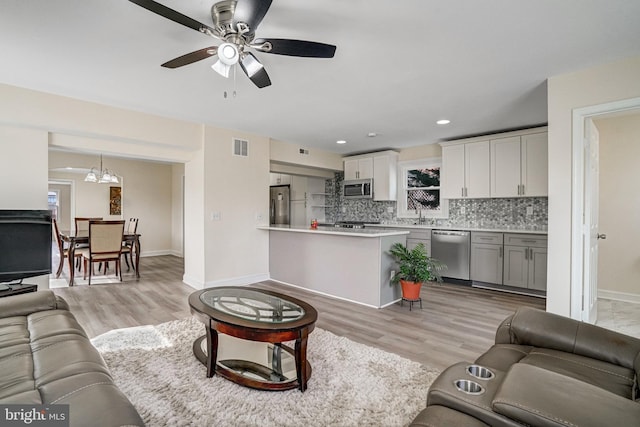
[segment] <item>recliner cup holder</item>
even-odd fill
[[[489,369],[485,367],[478,365],[474,365],[467,366],[466,370],[468,374],[476,378],[483,380],[489,380],[495,377],[494,373]]]
[[[484,393],[485,389],[481,385],[474,381],[462,379],[457,379],[459,380],[454,381],[454,385],[458,390],[467,394],[475,395],[479,395]]]

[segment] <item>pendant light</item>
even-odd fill
[[[107,169],[103,169],[102,155],[100,155],[100,168],[96,173],[96,168],[92,167],[90,171],[86,176],[84,180],[85,182],[100,183],[110,183],[119,184],[119,180],[117,176],[114,172]]]

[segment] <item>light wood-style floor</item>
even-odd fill
[[[454,362],[472,361],[492,345],[496,326],[519,306],[524,305],[544,309],[544,299],[515,295],[451,284],[428,284],[422,289],[423,309],[416,305],[411,312],[407,305],[402,307],[398,304],[379,310],[319,295],[300,289],[268,281],[251,286],[285,293],[308,302],[319,311],[318,327],[362,343],[382,349],[442,370]],[[195,290],[182,283],[183,269],[182,259],[171,256],[141,258],[141,279],[137,282],[131,272],[125,273],[123,283],[80,285],[69,288],[57,288],[53,291],[67,300],[73,312],[87,332],[92,337],[113,329],[150,324],[157,324],[190,316],[187,296]],[[63,274],[67,275],[67,265]]]

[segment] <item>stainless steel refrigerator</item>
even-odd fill
[[[270,225],[290,225],[290,185],[281,185],[279,186],[270,186]]]

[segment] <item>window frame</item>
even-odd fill
[[[442,170],[442,158],[426,158],[421,159],[398,162],[398,187],[397,218],[419,218],[420,214],[417,210],[407,208],[407,193],[412,190],[407,187],[407,174],[409,170],[434,168],[438,167]],[[440,186],[436,188],[440,193],[440,209],[436,210],[422,210],[422,218],[449,218],[449,200],[442,197],[442,182]]]

